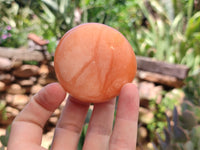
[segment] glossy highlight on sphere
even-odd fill
[[[59,43],[56,49],[54,60],[54,64],[57,77],[59,82],[66,91],[71,95],[77,99],[83,102],[87,102],[98,103],[107,101],[119,94],[120,90],[124,84],[132,81],[135,76],[137,67],[135,55],[133,50],[131,46],[127,40],[120,32],[115,29],[103,24],[95,23],[86,23],[73,28],[66,33],[62,38]]]

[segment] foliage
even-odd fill
[[[153,122],[147,125],[148,130],[153,140],[155,131],[160,135],[159,140],[162,148],[165,149],[173,146],[180,147],[190,147],[191,150],[200,148],[197,143],[199,137],[200,127],[196,124],[200,123],[200,100],[199,102],[200,94],[200,76],[199,72],[200,62],[200,12],[193,0],[55,0],[5,0],[0,0],[0,16],[1,20],[0,25],[0,46],[17,47],[25,45],[27,40],[27,33],[33,32],[41,36],[45,39],[49,40],[48,49],[50,52],[54,52],[58,40],[70,29],[78,24],[90,22],[97,22],[106,24],[111,26],[122,32],[131,44],[136,54],[170,62],[171,63],[184,64],[191,68],[190,76],[186,80],[186,85],[184,89],[187,99],[193,103],[185,102],[182,105],[182,116],[178,117],[175,109],[172,121],[176,124],[173,127],[169,122],[169,116],[165,121],[165,112],[173,109],[174,105],[180,105],[177,103],[178,97],[170,97],[165,92],[161,103],[159,104],[152,100],[149,107],[153,110],[154,115]],[[91,112],[89,110],[79,143],[79,149],[82,148]],[[9,136],[3,136],[0,140],[7,138]],[[161,132],[167,124],[168,128]],[[33,64],[36,62],[24,62]],[[165,140],[162,139],[165,134]],[[4,146],[6,145],[4,141]]]
[[[6,149],[4,148],[7,147],[9,137],[11,128],[11,126],[8,126],[6,130],[6,134],[1,136],[0,137],[0,141],[2,145],[2,147],[0,147],[1,150],[2,150]]]
[[[37,19],[34,15],[33,11],[27,6],[22,6],[14,0],[1,0],[0,11],[0,15],[1,21],[0,25],[1,29],[0,35],[3,39],[7,34],[7,37],[4,41],[0,43],[1,46],[14,47],[24,46],[26,44],[27,40],[27,34],[30,32],[35,31],[39,32],[42,30],[39,30],[39,24],[40,20]],[[9,33],[8,30],[5,29],[7,28],[8,29],[9,26]]]
[[[55,37],[59,38],[67,31],[76,25],[76,24],[74,21],[74,12],[77,7],[78,7],[79,1],[77,0],[76,1],[72,0],[67,0],[69,1],[63,0],[56,0],[58,1],[50,0],[39,0],[36,2],[32,1],[31,7],[32,6],[33,6],[33,10],[36,15],[41,19],[43,26],[42,24],[42,29],[43,29],[46,35],[51,35]]]
[[[7,26],[1,25],[0,30],[0,36],[1,34],[0,39],[0,44],[3,46],[7,46],[3,44],[6,43],[6,44],[9,42],[6,42],[10,39],[11,35],[11,26]]]
[[[182,92],[178,90],[174,90],[167,92],[163,91],[163,96],[164,96],[161,102],[158,105],[155,100],[151,100],[149,106],[150,110],[152,110],[154,115],[153,121],[151,123],[147,124],[147,128],[149,132],[150,138],[151,140],[155,139],[155,132],[161,134],[163,129],[167,124],[165,119],[165,115],[166,111],[170,112],[174,107],[175,105],[179,105],[180,93]]]
[[[50,52],[54,52],[57,44],[57,40],[63,36],[69,29],[81,23],[92,22],[97,22],[109,25],[117,29],[124,34],[131,44],[136,54],[144,56],[152,57],[159,60],[167,61],[171,63],[185,64],[191,68],[191,72],[193,72],[199,68],[200,64],[199,40],[200,34],[200,29],[198,28],[200,24],[200,13],[193,3],[193,0],[159,0],[153,0],[149,1],[143,0],[87,0],[38,0],[36,1],[32,0],[24,1],[10,0],[8,1],[2,0],[0,15],[2,16],[3,24],[0,26],[12,26],[12,36],[5,41],[3,45],[16,47],[24,45],[28,32],[33,31],[38,35],[42,35],[45,39],[49,40],[48,49]]]
[[[78,150],[82,150],[85,138],[87,132],[88,124],[87,122],[83,127],[83,129],[80,137],[78,146]]]
[[[192,9],[188,7],[187,16],[185,16],[185,11],[180,11],[174,18],[170,19],[169,13],[166,12],[164,6],[163,6],[155,0],[154,0],[146,2],[144,1],[137,1],[140,9],[147,20],[146,26],[142,26],[138,31],[137,29],[136,39],[133,44],[136,48],[136,54],[145,56],[149,57],[153,57],[158,60],[166,61],[171,63],[184,64],[191,68],[191,72],[193,72],[199,68],[200,64],[200,53],[199,49],[200,49],[199,45],[200,30],[199,25],[200,27],[200,11],[193,14],[188,10]],[[188,4],[187,6],[194,6]]]
[[[4,108],[6,108],[6,104],[4,100],[0,100],[0,119],[5,120],[7,119],[6,113],[6,109]]]
[[[79,10],[78,9],[79,5],[79,0],[56,0],[58,1],[50,0],[38,0],[36,1],[30,0],[29,6],[30,6],[34,13],[39,19],[40,17],[41,25],[42,35],[44,39],[46,39],[50,42],[47,46],[48,51],[52,53],[54,52],[57,45],[57,40],[61,38],[67,31],[78,24],[75,20],[75,16],[74,13]]]
[[[200,148],[199,142],[200,138],[199,134],[200,132],[200,127],[198,124],[198,123],[200,120],[195,116],[199,115],[198,116],[200,115],[200,110],[199,106],[198,108],[191,107],[191,104],[187,102],[186,101],[183,105],[182,113],[183,114],[179,115],[178,114],[176,107],[174,108],[173,113],[173,117],[172,122],[173,120],[173,124],[172,126],[170,118],[166,115],[167,125],[168,123],[167,128],[164,129],[165,139],[163,140],[158,133],[159,142],[160,146],[159,149],[164,150],[176,149],[179,150],[179,149],[186,150],[195,150]],[[197,110],[195,109],[198,109],[198,113],[199,114],[195,114],[195,112],[197,113]]]
[[[186,80],[186,87],[185,85],[184,90],[186,94],[187,99],[188,99],[194,104],[200,106],[200,89],[199,91],[200,87],[200,70],[197,70],[194,74],[189,76]]]
[[[31,6],[36,15],[41,19],[42,23],[42,29],[44,33],[43,36],[44,38],[49,40],[51,47],[51,51],[55,50],[56,44],[56,40],[62,37],[68,30],[77,25],[82,23],[93,22],[103,23],[112,26],[120,31],[125,34],[126,34],[127,38],[131,39],[131,36],[129,36],[132,26],[132,22],[130,22],[130,19],[134,20],[136,16],[136,10],[131,8],[137,5],[136,4],[135,1],[129,0],[127,2],[122,0],[83,0],[75,0],[77,1],[71,0],[68,1],[64,0],[59,0],[55,1],[51,0],[40,0],[36,3],[31,0]],[[128,9],[128,14],[127,12]]]

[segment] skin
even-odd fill
[[[115,124],[113,129],[113,124],[115,104],[115,99],[111,99],[110,101],[98,104],[94,104],[94,108],[92,116],[89,124],[88,131],[86,136],[84,145],[83,150],[136,150],[137,126],[138,120],[139,100],[138,91],[134,84],[128,83],[122,87],[119,97]],[[43,128],[46,122],[51,115],[54,111],[62,102],[65,98],[66,94],[62,87],[57,83],[52,83],[45,87],[33,97],[27,105],[15,119],[12,124],[11,128],[11,132],[8,144],[8,150],[46,150],[40,146],[41,144]],[[86,115],[89,107],[89,103],[82,103],[70,96],[69,96],[60,118],[55,129],[54,137],[52,143],[52,150],[61,150],[66,149],[73,150],[77,150],[77,146]]]

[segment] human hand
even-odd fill
[[[138,92],[136,87],[133,84],[127,83],[121,90],[118,102],[116,118],[114,127],[113,129],[113,124],[115,105],[115,98],[109,101],[104,103],[94,104],[94,109],[90,121],[84,143],[83,150],[136,150],[137,126],[138,121],[139,99]],[[40,92],[33,97],[27,105],[14,120],[11,127],[11,131],[9,140],[8,145],[8,150],[44,150],[46,149],[41,147],[43,128],[46,122],[51,115],[54,111],[62,102],[65,99],[66,93],[61,87],[58,83],[52,83],[43,88]],[[69,96],[56,127],[51,149],[54,150],[77,150],[79,139],[85,119],[88,109],[90,104],[83,104],[78,101],[72,97]]]

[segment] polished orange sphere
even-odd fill
[[[71,95],[77,99],[83,102],[90,102],[94,103],[105,102],[118,95],[123,85],[127,83],[132,81],[136,73],[137,67],[135,55],[133,50],[131,46],[127,40],[120,32],[115,29],[103,24],[95,23],[86,23],[73,28],[66,33],[62,38],[59,43],[56,49],[54,60],[54,64],[57,77],[59,82],[66,91]]]

